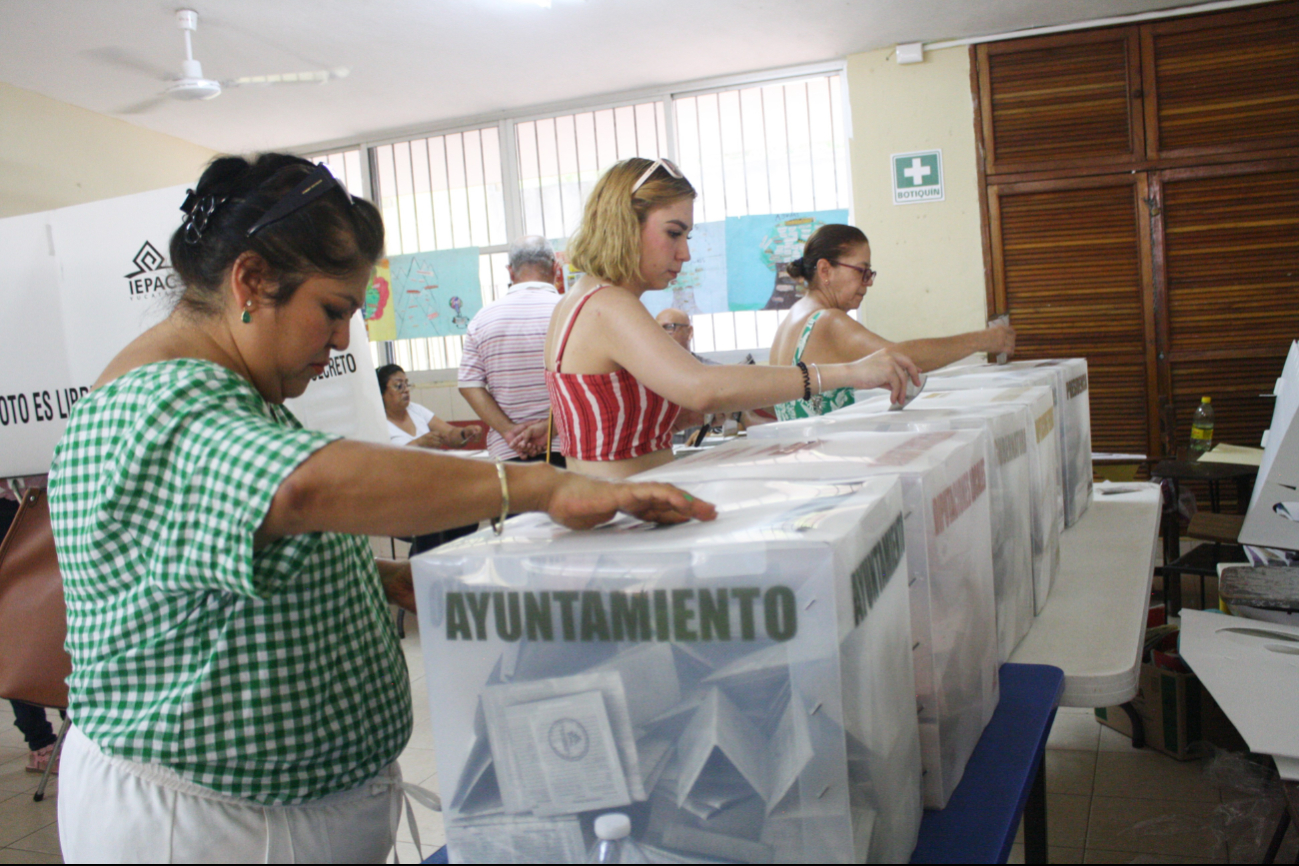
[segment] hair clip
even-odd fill
[[[198,198],[193,190],[188,190],[188,195],[181,209],[190,215],[183,227],[185,242],[192,245],[198,243],[210,220],[215,211],[228,199],[224,196],[219,198],[209,194]]]

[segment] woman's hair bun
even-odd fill
[[[809,279],[805,271],[805,261],[803,257],[799,257],[788,263],[785,269],[788,275],[796,280],[805,280]]]

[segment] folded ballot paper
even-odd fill
[[[915,401],[904,411],[890,411],[890,397],[883,397],[852,405],[824,416],[757,426],[750,435],[753,439],[809,440],[821,435],[843,432],[929,431],[959,429],[987,429],[986,453],[991,511],[993,566],[999,663],[1007,661],[1032,624],[1035,615],[1032,530],[1032,491],[1033,421],[1027,408],[1017,403],[978,407],[920,409]]]
[[[906,421],[914,410],[982,411],[986,408],[1008,405],[1022,406],[1028,413],[1029,464],[1032,488],[1032,530],[1034,590],[1034,612],[1039,615],[1044,608],[1060,564],[1060,536],[1063,529],[1063,489],[1053,392],[1050,388],[1040,386],[1008,387],[944,391],[922,394],[906,411],[890,413],[900,421]],[[832,418],[843,412],[859,413],[876,410],[880,404],[879,395],[867,395],[859,390],[857,403],[828,416]]]
[[[481,532],[414,558],[413,562],[451,862],[583,862],[597,816],[620,811],[631,817],[635,843],[663,862],[901,862],[910,858],[923,812],[902,489],[893,477],[853,481],[723,480],[681,485],[719,506],[718,520],[662,528],[624,516],[593,531],[571,532],[536,514],[512,519],[501,536]]]
[[[902,482],[909,575],[912,634],[926,807],[943,808],[961,777],[969,757],[998,702],[998,671],[986,433],[982,430],[951,430],[922,433],[835,433],[810,441],[759,440],[729,443],[636,477],[681,483],[697,479],[765,478],[805,481],[847,481],[878,476],[897,476]]]
[[[997,365],[947,367],[931,373],[927,385],[928,392],[976,388],[1035,385],[1051,387],[1055,396],[1055,418],[1060,448],[1066,528],[1077,523],[1091,503],[1093,478],[1088,368],[1085,358],[1020,361]]]

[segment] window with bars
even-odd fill
[[[478,246],[480,258],[480,286],[486,303],[504,292],[507,279],[504,269],[508,244],[503,166],[498,126],[486,127],[373,147],[371,153],[376,198],[385,219],[388,255]],[[393,360],[409,370],[457,368],[463,343],[462,336],[400,340],[391,343]]]
[[[384,214],[390,255],[477,245],[480,251],[480,282],[485,304],[503,294],[509,282],[505,267],[511,237],[537,233],[562,244],[579,223],[585,199],[602,173],[615,162],[633,156],[674,159],[698,191],[695,222],[718,221],[727,217],[848,208],[851,202],[845,122],[839,72],[745,86],[676,93],[616,106],[514,121],[369,148],[373,196]],[[696,351],[744,350],[771,346],[780,311],[746,311],[695,315]],[[393,341],[391,358],[411,371],[458,367],[462,337]],[[360,176],[361,152],[317,156],[354,187],[349,170]],[[503,144],[512,144],[513,160]]]
[[[362,154],[359,148],[342,151],[317,155],[313,159],[314,163],[327,165],[330,171],[336,179],[341,180],[350,194],[367,196],[366,182],[362,166]]]

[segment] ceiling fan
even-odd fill
[[[243,77],[223,80],[204,78],[201,63],[193,57],[191,34],[197,30],[198,13],[190,9],[181,9],[176,12],[177,25],[184,34],[186,59],[182,61],[180,75],[160,76],[168,85],[161,94],[120,111],[127,114],[145,112],[171,99],[190,101],[212,99],[220,95],[225,89],[238,87],[312,83],[323,84],[348,76],[349,71],[346,67],[324,70]],[[139,69],[142,64],[126,62],[115,52],[102,52],[101,57]]]

